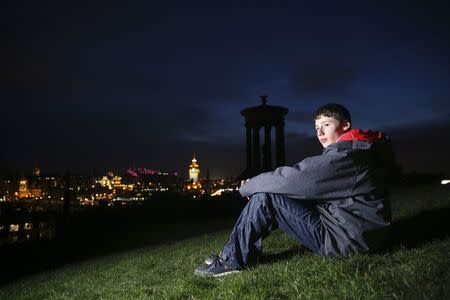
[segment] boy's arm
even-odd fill
[[[270,193],[281,194],[298,199],[322,199],[347,197],[352,194],[357,168],[352,159],[347,156],[329,155],[322,155],[308,158],[297,164],[292,167],[280,167],[271,172],[263,173],[255,177],[242,185],[239,190],[242,195],[249,197],[256,193]]]

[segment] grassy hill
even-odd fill
[[[265,240],[265,253],[258,265],[242,273],[218,279],[197,277],[192,272],[210,253],[219,251],[228,237],[229,229],[155,246],[146,246],[77,261],[25,277],[0,287],[0,299],[216,299],[224,298],[275,299],[307,298],[318,299],[383,299],[450,299],[450,293],[450,194],[450,188],[446,186],[423,186],[399,190],[393,192],[394,239],[391,247],[385,252],[368,255],[358,255],[348,258],[323,258],[305,250],[281,232],[277,231]]]

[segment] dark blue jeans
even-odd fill
[[[250,200],[242,212],[232,232],[229,240],[224,247],[221,255],[228,263],[237,268],[255,264],[262,251],[262,242],[264,238],[268,236],[270,232],[278,228],[280,229],[311,250],[318,253],[324,240],[324,228],[313,203],[309,201],[304,201],[292,199],[283,195],[259,193],[252,196]]]

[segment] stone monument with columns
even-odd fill
[[[241,115],[245,117],[246,137],[246,168],[239,177],[241,179],[250,178],[262,172],[268,171],[273,169],[272,158],[273,158],[272,149],[272,128],[274,128],[275,134],[275,167],[281,166],[285,164],[285,149],[284,126],[284,119],[289,109],[279,106],[272,106],[267,104],[267,96],[261,96],[262,104],[258,106],[246,108],[241,111]],[[261,128],[264,134],[264,141],[262,146],[260,142],[260,132]]]

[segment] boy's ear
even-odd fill
[[[349,130],[351,127],[351,123],[349,121],[345,120],[344,122],[343,120],[342,128],[344,131]]]

